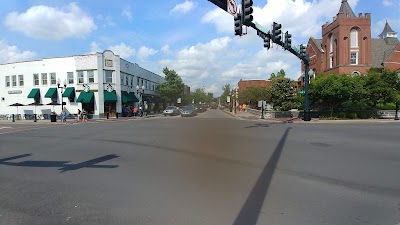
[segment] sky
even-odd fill
[[[240,79],[268,79],[271,73],[284,69],[287,77],[297,80],[301,73],[300,60],[277,45],[268,50],[263,47],[263,41],[252,28],[247,28],[247,35],[235,37],[233,16],[206,0],[112,0],[78,0],[74,1],[60,0],[0,0],[0,13],[2,30],[0,28],[0,63],[16,62],[39,59],[102,52],[107,49],[123,58],[164,77],[162,70],[166,67],[175,71],[181,76],[184,83],[190,86],[192,91],[199,87],[218,96],[222,93],[222,88],[226,83],[234,87]],[[341,4],[341,0],[254,0],[254,21],[269,30],[273,21],[282,24],[283,33],[287,31],[292,34],[292,47],[307,43],[310,37],[321,38],[321,26],[336,16]],[[400,0],[347,0],[355,13],[371,13],[371,27],[372,37],[376,38],[382,31],[386,20],[400,36]]]

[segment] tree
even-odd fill
[[[198,89],[195,89],[195,91],[191,93],[191,98],[194,102],[195,103],[201,103],[199,102],[203,103],[206,102],[208,98],[207,97],[206,92],[205,94],[204,89],[200,88],[196,88]]]
[[[278,74],[272,73],[271,74],[269,80],[273,80],[274,78],[281,77],[285,77],[286,75],[285,71],[282,69],[281,70],[276,73]]]
[[[240,92],[238,96],[239,102],[242,103],[250,104],[254,106],[256,105],[258,101],[263,100],[270,101],[269,93],[265,87],[248,87],[248,88]]]
[[[225,84],[222,88],[223,92],[221,96],[220,95],[220,100],[221,104],[226,104],[227,102],[227,96],[230,96],[231,95],[231,91],[230,84]]]
[[[295,83],[291,80],[289,78],[285,78],[281,75],[280,77],[276,77],[271,81],[271,85],[268,89],[271,100],[275,108],[282,110],[288,110],[294,107],[294,97],[296,92]]]
[[[165,82],[157,86],[157,90],[163,100],[169,103],[174,103],[176,102],[178,98],[182,97],[183,89],[184,89],[184,85],[180,76],[174,70],[170,70],[166,67],[162,70],[165,75]]]
[[[310,100],[311,104],[315,107],[319,107],[323,109],[328,109],[332,116],[334,111],[338,111],[340,109],[357,110],[365,107],[365,96],[366,92],[363,90],[364,82],[364,78],[361,76],[356,76],[332,74],[328,76],[320,76],[311,82],[310,87]]]
[[[384,70],[382,74],[378,74],[375,70],[370,70],[366,76],[366,82],[364,87],[367,91],[367,95],[368,103],[369,108],[374,109],[379,105],[382,105],[394,101],[396,91],[395,84],[396,80],[396,76],[395,72],[391,72],[386,70]]]

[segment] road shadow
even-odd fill
[[[276,147],[273,153],[268,162],[263,169],[257,181],[241,209],[233,224],[234,225],[256,225],[258,218],[260,213],[272,179],[282,151],[288,135],[289,131],[292,128],[288,127]]]
[[[249,126],[243,128],[259,128],[266,127],[270,127],[270,124],[266,123],[259,123]]]
[[[8,162],[12,160],[28,157],[33,155],[31,154],[25,154],[6,158],[0,159],[0,165],[12,166],[23,167],[31,167],[54,168],[59,168],[60,172],[61,173],[69,171],[76,170],[84,168],[104,168],[108,169],[113,168],[117,168],[119,165],[97,165],[97,164],[119,157],[118,155],[113,154],[104,156],[86,161],[79,163],[74,164],[69,161],[32,161],[12,162]]]

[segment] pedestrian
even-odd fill
[[[62,123],[66,123],[66,112],[64,108],[61,113],[61,119]]]
[[[139,106],[139,116],[142,117],[142,112],[143,114],[142,107],[142,106]]]
[[[138,109],[135,107],[134,106],[133,113],[134,113],[134,117],[136,117],[138,112]]]
[[[81,122],[82,120],[82,113],[80,109],[78,109],[78,114],[77,115],[78,119],[77,117],[77,122]]]
[[[82,111],[82,117],[83,121],[87,121],[87,112],[84,108]]]

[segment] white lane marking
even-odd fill
[[[11,129],[13,127],[0,127],[0,129]]]

